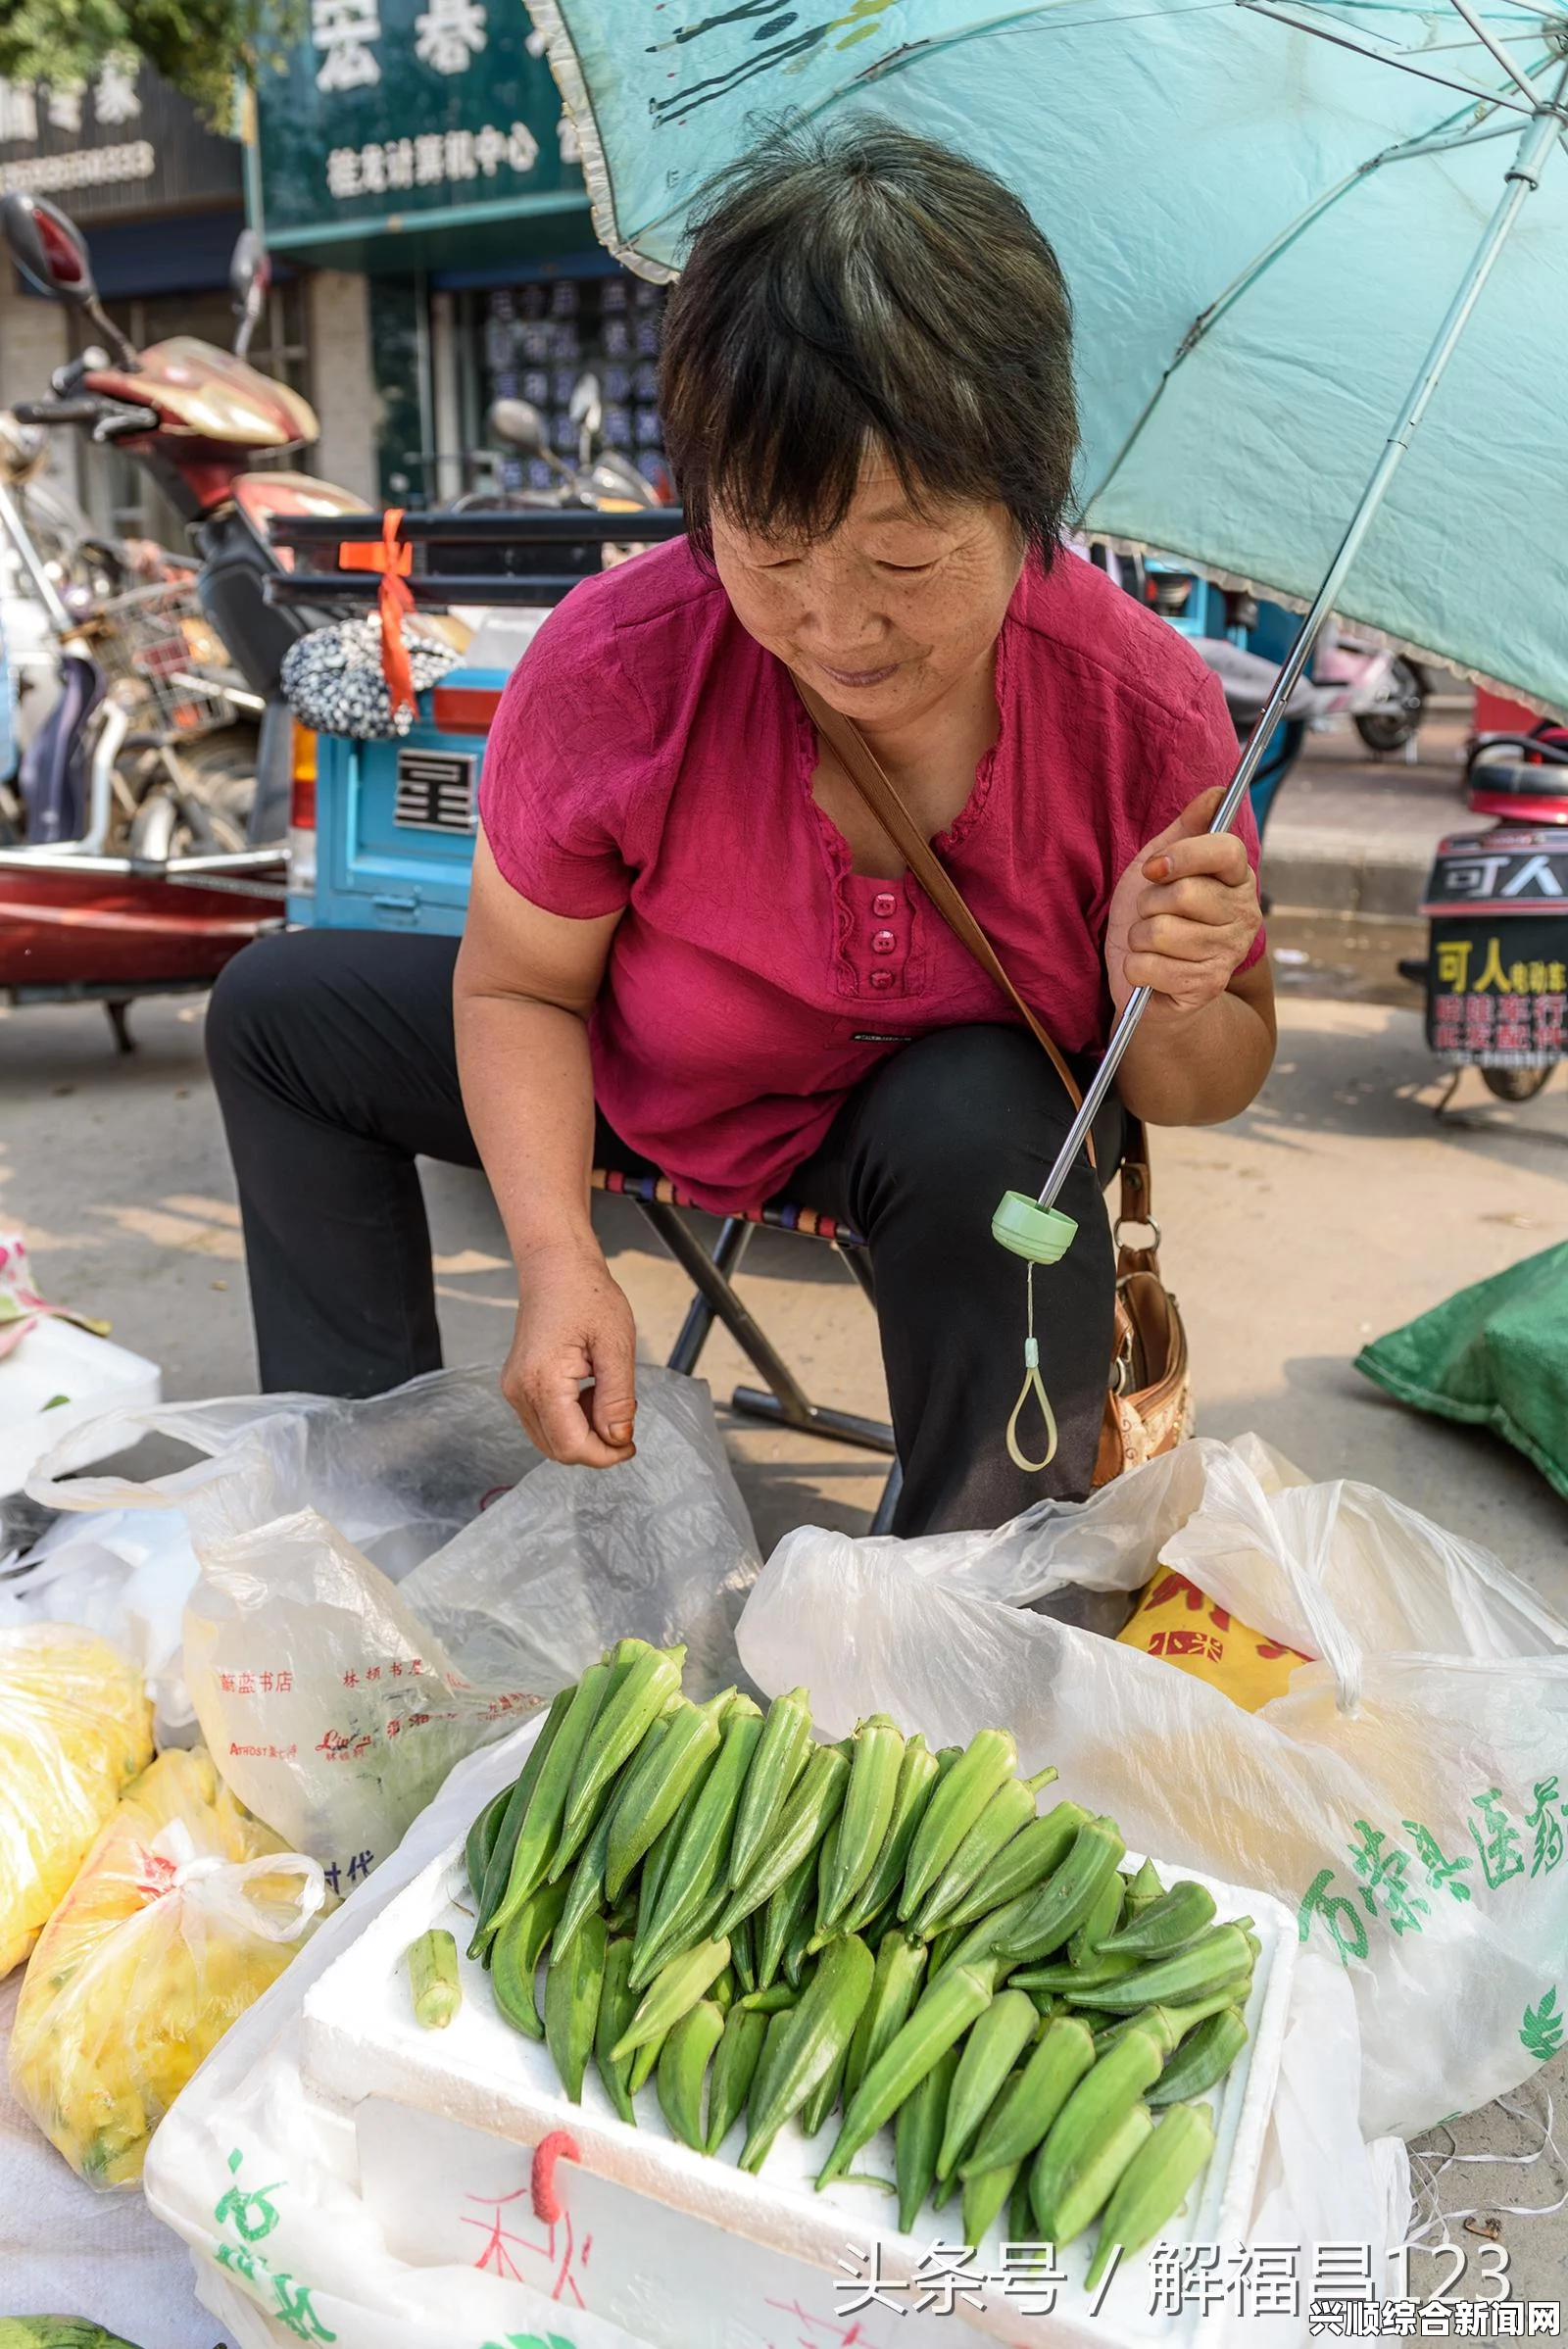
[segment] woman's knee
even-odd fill
[[[991,1186],[999,1197],[1020,1168],[1054,1152],[1071,1122],[1074,1104],[1035,1040],[1022,1029],[999,1025],[951,1028],[918,1040],[895,1056],[879,1074],[869,1109],[880,1145],[906,1175],[939,1186]]]
[[[226,1079],[243,1080],[275,1058],[272,1042],[296,1023],[300,1015],[300,986],[310,978],[304,966],[314,933],[278,933],[255,940],[221,969],[212,991],[205,1023],[205,1047],[209,1067],[220,1092]]]

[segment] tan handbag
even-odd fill
[[[1127,1116],[1115,1236],[1117,1262],[1114,1349],[1093,1484],[1097,1488],[1157,1454],[1170,1450],[1192,1431],[1192,1403],[1188,1342],[1176,1299],[1161,1280],[1158,1261],[1159,1229],[1153,1218],[1147,1134],[1141,1120]],[[1055,1069],[1076,1111],[1083,1097],[1066,1060],[1011,981],[982,928],[858,728],[796,678],[800,699],[870,812],[901,854],[937,910],[985,971],[1008,998]],[[1145,1246],[1129,1241],[1128,1230],[1140,1226],[1150,1235]]]

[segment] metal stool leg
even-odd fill
[[[691,1279],[713,1317],[721,1322],[767,1384],[768,1393],[743,1386],[736,1389],[730,1402],[737,1412],[887,1454],[895,1451],[891,1427],[861,1416],[813,1404],[731,1285],[725,1273],[686,1226],[676,1210],[663,1202],[638,1199],[638,1207]]]
[[[896,1457],[868,1530],[873,1535],[890,1534],[893,1529],[893,1518],[901,1494],[904,1481],[902,1465]]]
[[[681,1329],[667,1359],[667,1367],[687,1375],[694,1373],[709,1335],[717,1316],[715,1306],[701,1292],[693,1297]],[[738,1268],[755,1227],[742,1217],[726,1217],[709,1259],[720,1274],[728,1276]]]

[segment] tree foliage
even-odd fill
[[[17,83],[46,81],[59,88],[90,80],[110,56],[143,58],[193,102],[208,122],[222,130],[232,126],[234,82],[274,66],[287,43],[303,35],[303,0],[15,0],[0,9],[0,76]]]

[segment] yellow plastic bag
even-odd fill
[[[67,2160],[94,2186],[111,2187],[137,2182],[151,2134],[186,2081],[231,2024],[286,1967],[324,1899],[324,1878],[317,1861],[284,1850],[273,1833],[252,1818],[221,1785],[206,1752],[166,1752],[134,1785],[94,1846],[74,1885],[46,1928],[28,1965],[11,2037],[11,2080],[17,2098]]]
[[[144,1695],[141,1672],[98,1637],[75,1627],[45,1624],[0,1633],[0,1979],[26,1957],[50,1914],[69,1888],[86,1853],[127,1785],[152,1759],[151,1709]]]
[[[1164,1660],[1217,1688],[1245,1710],[1255,1711],[1288,1689],[1295,1667],[1311,1659],[1241,1622],[1179,1573],[1161,1569],[1145,1590],[1135,1611],[1118,1636],[1119,1640]]]

